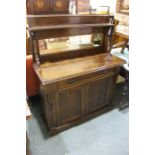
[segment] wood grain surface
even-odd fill
[[[53,62],[48,62],[44,63],[39,66],[34,65],[34,68],[42,83],[48,83],[56,81],[63,79],[67,77],[76,76],[82,74],[87,74],[87,73],[102,69],[105,69],[117,66],[122,65],[126,62],[125,61],[117,57],[110,54],[99,54],[97,55],[89,56],[78,58],[68,60],[60,61],[52,63]],[[109,60],[105,59],[108,55],[112,58]]]

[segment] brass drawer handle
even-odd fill
[[[76,82],[78,80],[74,79],[72,79],[66,82],[69,84],[72,84]]]

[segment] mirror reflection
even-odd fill
[[[97,34],[82,35],[66,37],[57,38],[53,38],[40,40],[38,41],[38,45],[40,53],[40,55],[48,54],[53,53],[63,52],[72,51],[80,49],[87,49],[96,47],[101,46],[102,42],[103,35],[99,33],[95,33]]]

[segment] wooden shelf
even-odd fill
[[[49,14],[45,14],[43,15],[27,15],[27,18],[36,18],[45,17],[43,18],[48,17],[61,17],[61,16],[65,17],[63,16],[68,17],[80,17],[87,16],[85,17],[92,16],[97,16],[95,17],[102,16],[106,17],[104,16],[108,17],[112,17],[115,15],[113,14],[52,14],[54,15]]]
[[[110,46],[108,37],[109,38],[112,32],[112,27],[113,29],[114,25],[112,22],[114,16],[112,15],[31,15],[33,16],[28,16],[29,28],[31,39],[34,40],[33,45],[32,43],[33,48],[38,47],[36,48],[37,52],[36,55],[38,55],[38,59],[40,63],[44,63],[46,61],[56,61],[64,59],[70,59],[81,56],[92,55],[97,54],[95,53],[107,52],[108,50],[107,46]],[[98,47],[88,46],[80,46],[80,48],[74,47],[65,47],[64,49],[58,48],[60,49],[54,49],[52,53],[48,54],[53,50],[45,50],[42,52],[46,54],[41,54],[41,52],[38,45],[38,40],[54,38],[58,38],[71,36],[84,35],[96,34],[99,33],[103,34],[102,41],[103,39],[104,44],[102,43],[103,45]],[[35,55],[33,58],[36,59]]]
[[[37,26],[29,27],[29,29],[30,31],[47,30],[62,29],[78,28],[93,27],[107,27],[112,26],[114,25],[110,23],[104,24],[106,23],[102,24],[104,23],[99,23],[97,24],[72,24],[68,25],[64,24],[65,25],[61,24],[63,25],[57,25],[43,26]]]

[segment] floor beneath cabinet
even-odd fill
[[[128,155],[129,153],[129,134],[128,136],[129,120],[128,121],[129,114],[128,109],[122,110],[124,111],[119,111],[117,108],[111,111],[101,115],[86,122],[62,132],[54,136],[50,137],[48,135],[41,116],[41,107],[38,98],[34,98],[30,103],[30,107],[32,114],[32,119],[27,121],[27,130],[30,142],[31,155]],[[118,104],[122,88],[122,84],[117,84],[117,90],[113,99],[114,104]]]

